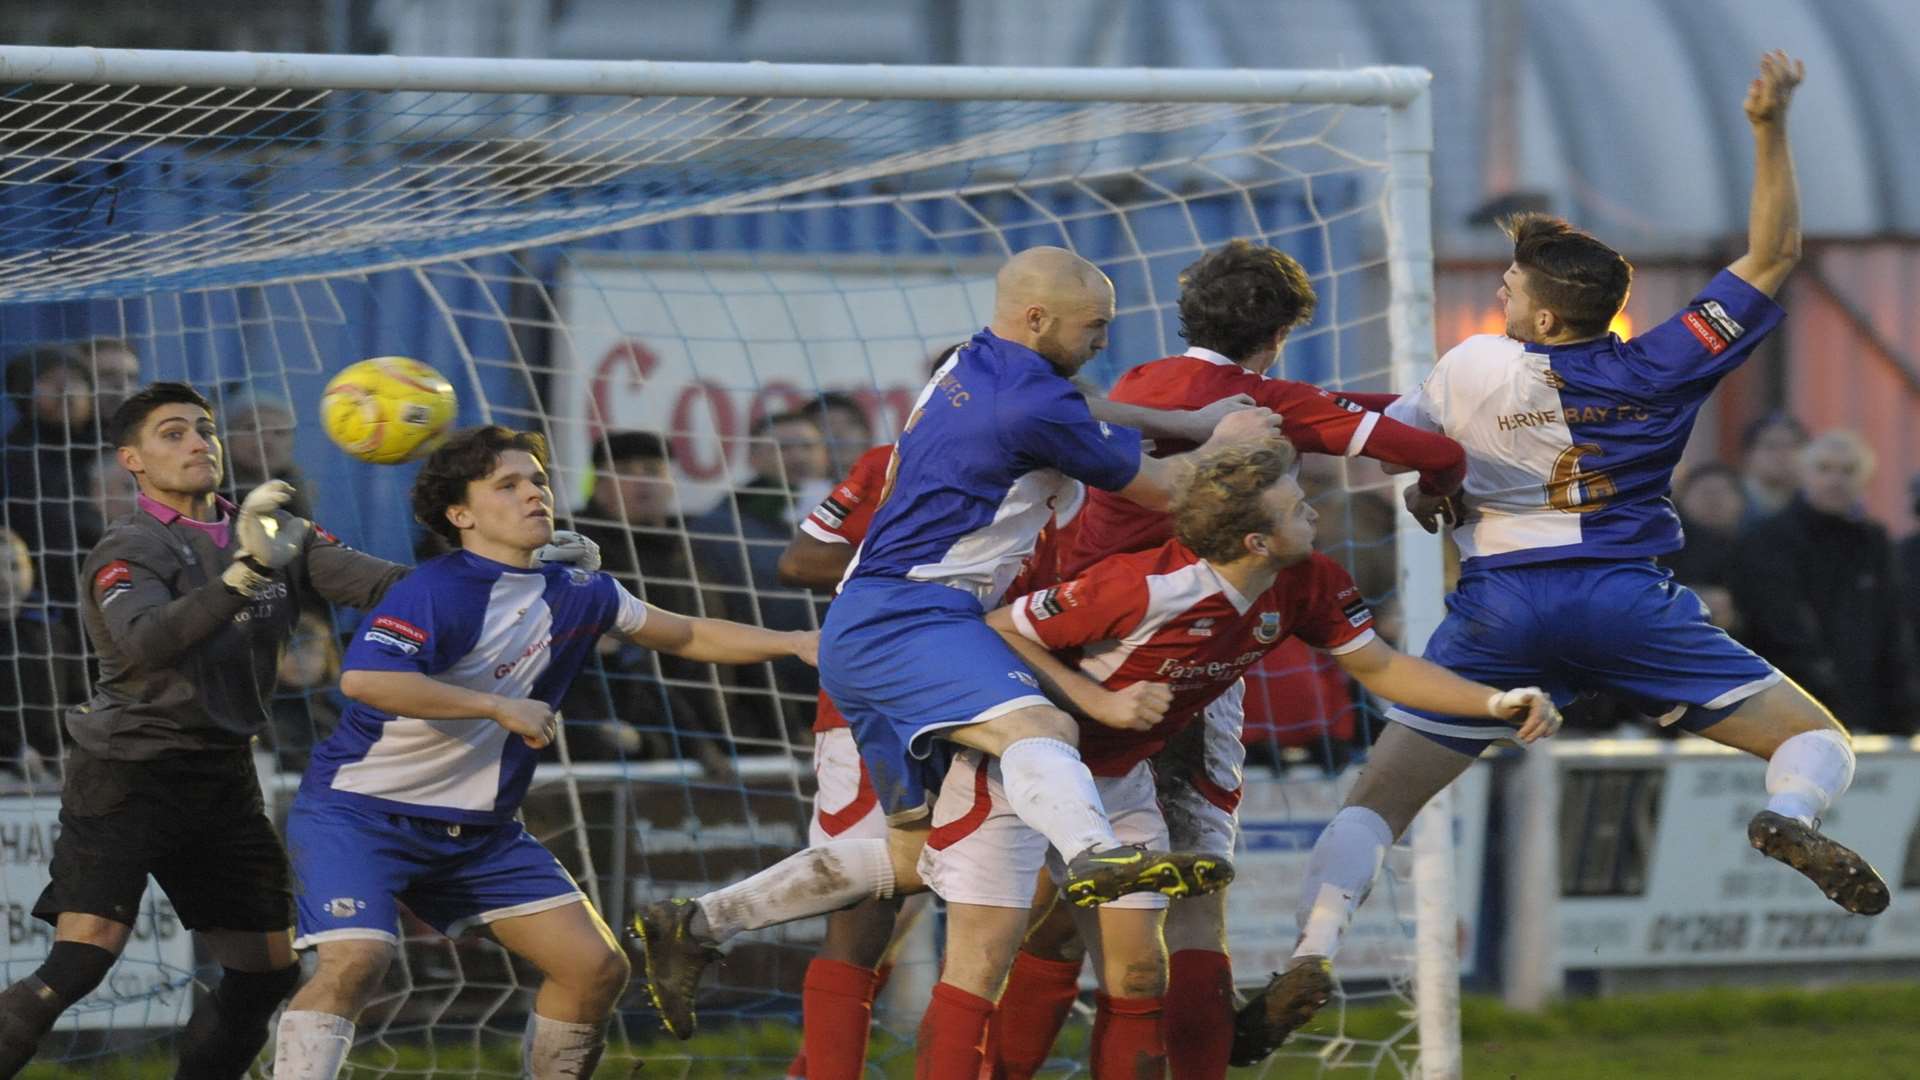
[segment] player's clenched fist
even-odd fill
[[[1750,123],[1757,125],[1777,123],[1783,120],[1793,92],[1804,78],[1805,71],[1804,62],[1791,58],[1782,50],[1772,50],[1762,57],[1759,75],[1750,83],[1743,106]]]
[[[1536,687],[1525,687],[1505,691],[1494,695],[1488,700],[1488,713],[1497,719],[1519,725],[1516,737],[1521,743],[1532,743],[1538,739],[1552,736],[1560,729],[1563,719],[1548,693]]]
[[[1091,718],[1105,726],[1123,730],[1147,730],[1161,722],[1172,704],[1172,691],[1165,684],[1149,682],[1136,682],[1107,695],[1099,709],[1091,713]]]
[[[552,710],[542,701],[500,696],[497,700],[490,718],[511,732],[520,735],[531,748],[540,749],[552,742],[556,734],[557,718]]]

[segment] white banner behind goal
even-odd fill
[[[59,346],[82,358],[111,404],[104,354],[130,348],[142,377],[192,380],[223,406],[234,460],[273,459],[287,440],[317,520],[355,545],[395,559],[414,556],[405,494],[413,469],[351,463],[318,434],[314,404],[327,376],[368,355],[408,355],[440,367],[461,394],[462,419],[541,430],[553,439],[561,501],[621,538],[608,555],[637,591],[663,606],[785,626],[813,626],[818,608],[768,572],[794,520],[865,444],[784,452],[752,431],[826,390],[848,394],[877,442],[891,439],[932,355],[986,321],[992,270],[1010,253],[1039,243],[1068,246],[1096,262],[1116,283],[1112,347],[1087,370],[1100,381],[1182,348],[1175,305],[1178,271],[1233,237],[1273,245],[1302,260],[1320,296],[1314,321],[1293,334],[1274,375],[1375,392],[1412,385],[1434,359],[1425,71],[1102,71],[617,63],[224,55],[0,47],[0,353]],[[776,665],[740,674],[610,652],[568,699],[568,782],[543,787],[527,818],[616,918],[636,901],[735,879],[785,854],[806,834],[811,677]],[[1456,910],[1445,876],[1417,903],[1414,882],[1454,863],[1445,822],[1374,893],[1367,973],[1271,1069],[1447,1078],[1458,1070]],[[531,978],[491,948],[412,937],[390,997],[363,1023],[357,1061],[372,1070],[468,1075],[513,1052]],[[1378,710],[1302,649],[1257,668],[1248,737],[1263,821],[1295,804],[1302,830],[1324,820],[1325,775],[1365,749]],[[1321,512],[1322,548],[1348,565],[1402,645],[1415,650],[1441,615],[1439,545],[1398,515],[1395,485],[1364,461],[1309,457],[1302,475]],[[40,579],[33,617],[71,631],[77,559],[125,501],[124,476],[86,447],[89,421],[75,418],[75,447],[46,468],[32,511],[8,504]],[[703,1005],[709,1025],[786,1011],[817,927],[796,927],[742,944]],[[334,709],[322,619],[263,742],[287,784]],[[672,499],[643,516],[626,512],[592,464],[611,432],[656,432],[672,450]],[[0,736],[1,765],[36,791],[28,823],[51,823],[60,746],[46,710],[26,712]],[[52,630],[46,644],[7,657],[20,681],[59,682],[84,661],[84,643]],[[68,1064],[85,1072],[115,1048],[164,1035],[66,1025]],[[1263,944],[1291,932],[1291,896],[1235,909]],[[622,1030],[631,1056],[656,1038],[652,1017],[630,998]],[[6,957],[9,978],[39,962],[33,938]],[[745,1049],[714,1075],[775,1068]],[[894,1012],[878,1022],[909,1039],[915,1017]],[[33,903],[4,876],[10,909]]]

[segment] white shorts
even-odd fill
[[[809,846],[819,846],[833,840],[862,839],[884,839],[887,835],[886,819],[854,743],[850,729],[842,727],[817,733],[814,763],[816,789],[813,812],[809,825]]]
[[[1153,761],[1160,803],[1169,833],[1170,850],[1203,853],[1231,860],[1237,839],[1237,810],[1242,794],[1245,748],[1241,738],[1244,719],[1245,683],[1241,680],[1207,706],[1197,727],[1178,735]]]
[[[1023,909],[1031,907],[1038,873],[1044,865],[1058,883],[1065,878],[1065,862],[1042,835],[1024,823],[1013,811],[1003,790],[999,760],[969,748],[957,753],[934,803],[931,834],[918,862],[919,873],[933,892],[949,902]],[[1149,764],[1143,761],[1122,777],[1094,777],[1105,810],[1120,842],[1164,850],[1167,844],[1167,833]],[[1111,901],[1107,906],[1126,908],[1158,908],[1166,906],[1169,898],[1156,893],[1136,893]]]

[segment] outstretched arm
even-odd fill
[[[1243,394],[1233,395],[1196,410],[1164,410],[1117,402],[1083,387],[1090,411],[1097,420],[1138,430],[1150,438],[1202,443],[1208,439],[1221,419],[1232,412],[1254,407],[1255,403],[1250,396]]]
[[[818,633],[810,631],[777,631],[724,620],[683,616],[648,605],[646,619],[638,630],[620,636],[642,647],[699,662],[726,664],[754,663],[794,656],[817,666]]]
[[[1502,691],[1464,678],[1424,659],[1403,654],[1377,639],[1358,649],[1333,657],[1345,671],[1374,694],[1409,707],[1460,716],[1489,716],[1516,726],[1515,738],[1524,743],[1556,733],[1562,720],[1550,697],[1536,688]]]
[[[1729,270],[1763,293],[1773,296],[1801,256],[1801,234],[1798,191],[1786,128],[1786,119],[1791,96],[1804,77],[1804,63],[1789,58],[1784,51],[1775,50],[1762,57],[1759,76],[1751,82],[1743,105],[1755,142],[1755,177],[1750,202],[1748,251],[1730,265]]]
[[[1170,509],[1175,495],[1185,487],[1198,457],[1220,447],[1235,443],[1264,441],[1278,437],[1281,421],[1278,415],[1265,408],[1250,408],[1232,412],[1213,429],[1212,437],[1199,448],[1188,453],[1159,458],[1143,453],[1134,479],[1116,493],[1144,507],[1162,511]]]

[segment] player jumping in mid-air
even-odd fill
[[[1607,331],[1627,296],[1632,268],[1616,251],[1560,220],[1531,214],[1511,222],[1515,256],[1502,281],[1507,334],[1471,337],[1442,357],[1420,388],[1389,407],[1389,415],[1450,435],[1467,447],[1468,471],[1453,534],[1463,556],[1462,578],[1425,656],[1469,677],[1500,686],[1539,683],[1563,699],[1584,688],[1605,691],[1659,715],[1678,704],[1678,726],[1767,760],[1767,805],[1748,825],[1753,846],[1804,874],[1849,913],[1876,914],[1890,902],[1887,885],[1863,857],[1818,832],[1816,820],[1850,784],[1855,762],[1848,735],[1820,703],[1712,624],[1698,599],[1652,560],[1682,546],[1680,524],[1668,497],[1671,478],[1704,399],[1784,317],[1772,298],[1800,255],[1798,198],[1784,122],[1804,67],[1776,51],[1763,57],[1743,103],[1757,152],[1747,250],[1671,319],[1626,342]],[[1428,800],[1463,771],[1505,728],[1401,707],[1371,754],[1368,768],[1314,848],[1298,910],[1303,934],[1291,966],[1241,1012],[1236,1062],[1261,1058],[1328,998],[1330,961],[1387,848]],[[1444,501],[1411,491],[1408,507],[1431,529],[1452,515]]]
[[[397,948],[397,901],[448,936],[480,930],[535,966],[545,977],[526,1022],[524,1074],[539,1079],[590,1076],[603,1047],[605,1022],[628,981],[629,967],[613,936],[565,870],[515,818],[533,775],[536,753],[556,736],[555,707],[604,634],[700,662],[749,663],[793,655],[811,661],[818,636],[673,615],[635,599],[609,575],[539,561],[535,556],[553,537],[553,498],[539,436],[487,426],[458,433],[429,458],[412,488],[415,516],[458,549],[419,566],[370,610],[345,658],[341,690],[355,701],[315,753],[289,817],[287,833],[296,879],[297,947],[317,948],[320,963],[280,1020],[275,1076],[332,1080],[352,1043],[355,1019],[380,984]]]
[[[1139,683],[1164,683],[1172,696],[1163,721],[1146,730],[1118,730],[1083,720],[1080,747],[1122,840],[1164,847],[1168,833],[1152,759],[1239,684],[1242,673],[1292,635],[1332,654],[1343,669],[1376,694],[1405,704],[1497,722],[1522,742],[1552,734],[1560,720],[1549,698],[1536,687],[1499,691],[1398,652],[1374,636],[1371,614],[1346,570],[1313,550],[1316,515],[1290,471],[1296,457],[1290,445],[1277,439],[1273,445],[1235,445],[1204,456],[1172,514],[1178,538],[1145,552],[1112,556],[1067,583],[1022,595],[987,618],[1057,696],[1078,708]],[[1026,912],[1047,845],[1006,806],[1000,770],[974,750],[959,754],[937,801],[924,874],[943,897]],[[1111,900],[1095,912],[1073,909],[1102,986],[1091,1054],[1093,1077],[1134,1076],[1134,1062],[1161,1057],[1160,1020],[1168,964],[1159,924],[1169,901],[1156,893]],[[1214,1039],[1190,1024],[1169,1025],[1165,1049],[1179,1064],[1175,1076],[1204,1075],[1193,1060],[1211,1047],[1223,1076],[1232,1011],[1224,1010]],[[1013,1024],[1047,1026],[1041,1015],[1021,1013]],[[1020,1037],[1047,1046],[1055,1030]],[[1076,656],[1071,672],[1053,656]],[[1209,902],[1204,898],[1175,900],[1176,906]]]

